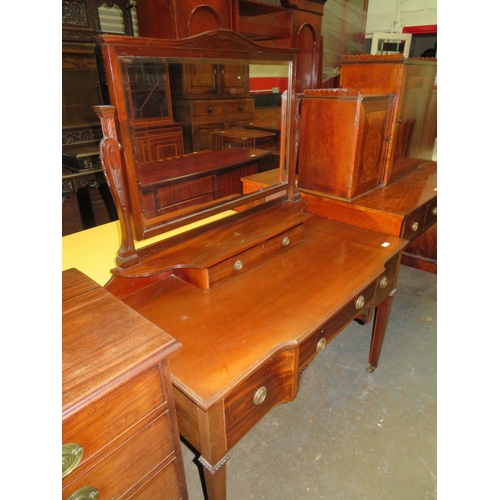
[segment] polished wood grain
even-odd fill
[[[306,192],[302,192],[302,196],[308,203],[307,211],[312,214],[350,224],[354,226],[381,232],[386,234],[397,235],[412,240],[419,236],[427,228],[436,222],[436,217],[432,212],[437,204],[437,162],[427,162],[427,164],[408,176],[389,186],[376,189],[350,202]],[[417,231],[411,231],[411,225],[415,222],[419,222],[419,227]]]
[[[436,100],[434,88],[438,62],[433,58],[405,58],[401,55],[370,55],[348,56],[343,58],[339,85],[343,88],[355,89],[364,94],[395,93],[395,112],[392,117],[389,148],[383,182],[387,185],[404,177],[432,158],[433,148],[435,138],[430,138],[428,134],[436,131],[436,114],[433,110]]]
[[[328,343],[356,317],[368,318],[382,303],[387,317],[390,310],[389,294],[394,291],[404,241],[396,237],[371,232],[304,214],[302,202],[290,202],[263,210],[226,224],[217,232],[199,235],[179,245],[143,257],[138,265],[127,269],[116,269],[107,289],[117,293],[126,304],[175,337],[183,344],[183,349],[169,358],[181,434],[199,451],[206,462],[204,472],[209,499],[225,499],[225,464],[228,452],[251,427],[276,405],[295,398],[298,388],[299,374],[318,354],[315,346],[323,335]],[[237,260],[248,247],[258,246],[264,237],[282,230],[287,219],[305,224],[302,241],[266,258],[247,270],[244,264],[241,271],[218,285],[205,291],[184,280],[186,268],[205,268],[227,256]],[[372,368],[377,366],[386,323],[380,318],[374,330],[369,364]],[[267,396],[260,405],[252,402],[256,391],[263,386],[267,388]],[[380,283],[385,276],[386,288],[381,288]]]
[[[83,447],[83,457],[78,466],[62,480],[63,498],[67,498],[84,486],[94,486],[102,497],[144,498],[146,490],[150,499],[174,499],[187,498],[187,494],[168,360],[168,356],[181,347],[178,342],[159,328],[138,314],[76,269],[68,269],[62,275],[62,444],[76,443]],[[173,484],[165,484],[165,474]]]
[[[356,91],[345,89],[306,90],[301,100],[300,139],[298,170],[298,187],[321,194],[322,193],[350,200],[380,185],[384,175],[394,98],[392,95],[363,95]]]

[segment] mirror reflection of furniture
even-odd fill
[[[221,30],[216,37],[214,33],[190,38],[191,42],[182,44],[174,40],[159,40],[103,35],[99,37],[105,59],[112,103],[115,107],[125,178],[130,179],[128,193],[134,240],[140,240],[193,221],[242,205],[265,194],[243,195],[241,178],[276,166],[272,152],[265,149],[276,136],[275,132],[250,128],[254,117],[254,97],[249,96],[248,85],[249,67],[285,68],[285,74],[290,75],[290,67],[295,52],[261,47],[228,30]],[[281,192],[288,186],[287,173],[293,142],[289,139],[279,146],[279,180],[266,195]],[[283,100],[283,112],[279,127],[289,128],[291,100]],[[222,48],[230,46],[236,64],[220,56]],[[210,161],[201,161],[199,153],[220,148],[220,153],[210,155]],[[292,80],[286,79],[286,92],[293,96]]]
[[[295,399],[306,368],[351,321],[372,322],[368,372],[372,372],[378,365],[397,280],[402,250],[407,242],[397,237],[360,229],[307,214],[293,181],[296,150],[295,129],[296,118],[295,67],[297,51],[263,48],[233,32],[219,30],[183,40],[128,39],[103,37],[113,106],[96,107],[105,136],[100,146],[103,164],[120,216],[122,241],[113,275],[105,288],[136,311],[179,341],[183,347],[169,358],[180,433],[199,454],[208,500],[226,500],[226,466],[231,448],[275,406]],[[239,147],[194,151],[160,161],[139,162],[134,154],[127,85],[122,66],[140,57],[155,58],[168,65],[286,64],[289,76],[287,91],[283,93],[279,169],[259,172],[259,161],[272,153],[264,149]],[[148,216],[150,199],[155,211],[166,193],[175,193],[176,201],[182,203],[190,186],[199,203],[164,213]],[[132,226],[143,237],[175,227],[185,231],[136,249]],[[234,193],[232,185],[255,181],[254,175],[260,175],[249,194]],[[200,221],[204,216],[230,214],[214,222]],[[177,122],[172,90],[173,124]],[[181,226],[192,222],[206,222],[190,227]],[[213,194],[220,189],[223,199]],[[229,99],[222,97],[223,109]]]

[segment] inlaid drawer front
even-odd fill
[[[328,322],[311,335],[304,341],[300,343],[299,350],[299,369],[303,369],[318,354],[322,351],[327,344],[364,310],[372,304],[375,294],[375,289],[376,283],[374,282],[367,287],[353,299],[348,302],[334,318]]]
[[[146,475],[154,468],[173,454],[174,448],[168,412],[164,414],[152,422],[104,459],[100,461],[86,473],[79,477],[63,489],[63,500],[68,498],[83,487],[91,487],[96,489],[100,498],[106,499],[119,498],[133,487],[139,487],[138,482],[143,478],[147,481]]]
[[[376,306],[395,289],[397,280],[398,272],[398,264],[399,256],[397,255],[387,262],[385,272],[377,279],[375,289],[375,295],[374,306]]]
[[[282,233],[233,257],[213,266],[208,269],[209,285],[211,288],[223,281],[254,267],[277,254],[290,248],[296,244],[302,242],[304,231],[304,224],[302,223],[297,226]]]
[[[275,355],[262,366],[259,370],[237,386],[224,400],[224,405],[228,450],[269,411],[277,405],[292,400],[295,395],[295,348],[289,348]]]
[[[402,237],[403,239],[412,240],[419,236],[424,230],[425,219],[427,207],[425,206],[416,210],[405,219]]]
[[[63,423],[62,427],[63,437],[63,454],[65,445],[72,443],[78,445],[82,448],[80,462],[68,476],[64,482],[72,481],[72,476],[79,475],[85,470],[84,465],[89,459],[156,408],[165,403],[160,375],[158,367],[155,366],[91,405],[85,408]],[[68,455],[68,460],[72,459]]]

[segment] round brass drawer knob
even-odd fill
[[[433,216],[437,216],[437,207],[434,207],[432,211],[432,214]]]
[[[385,276],[384,275],[380,281],[379,285],[381,289],[383,289],[387,287],[388,281],[387,277]]]
[[[99,496],[98,490],[95,487],[91,486],[85,486],[74,493],[67,499],[70,500],[97,500]]]
[[[243,262],[241,260],[237,260],[234,264],[234,270],[238,271],[242,269],[243,267]]]
[[[324,349],[326,346],[326,338],[323,337],[318,341],[316,349],[317,351],[317,353],[319,353],[324,350]]]
[[[82,446],[76,443],[69,443],[62,446],[62,478],[64,478],[70,474],[74,470],[75,470],[80,463],[83,457],[84,450]]]
[[[282,240],[282,246],[285,247],[289,245],[290,244],[290,240],[286,235]]]
[[[256,390],[253,398],[253,402],[255,405],[259,405],[263,403],[266,398],[267,394],[267,390],[265,386],[263,386]]]
[[[363,308],[365,304],[365,300],[363,296],[361,294],[357,299],[355,303],[355,306],[358,310]]]
[[[414,232],[416,232],[417,231],[419,227],[419,223],[418,222],[414,222],[411,226],[411,230]]]

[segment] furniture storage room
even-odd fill
[[[66,0],[62,1],[62,409],[62,500],[175,499],[207,500],[288,499],[429,499],[437,497],[437,60],[436,52],[437,14],[436,1],[402,0],[398,9],[386,0]]]

